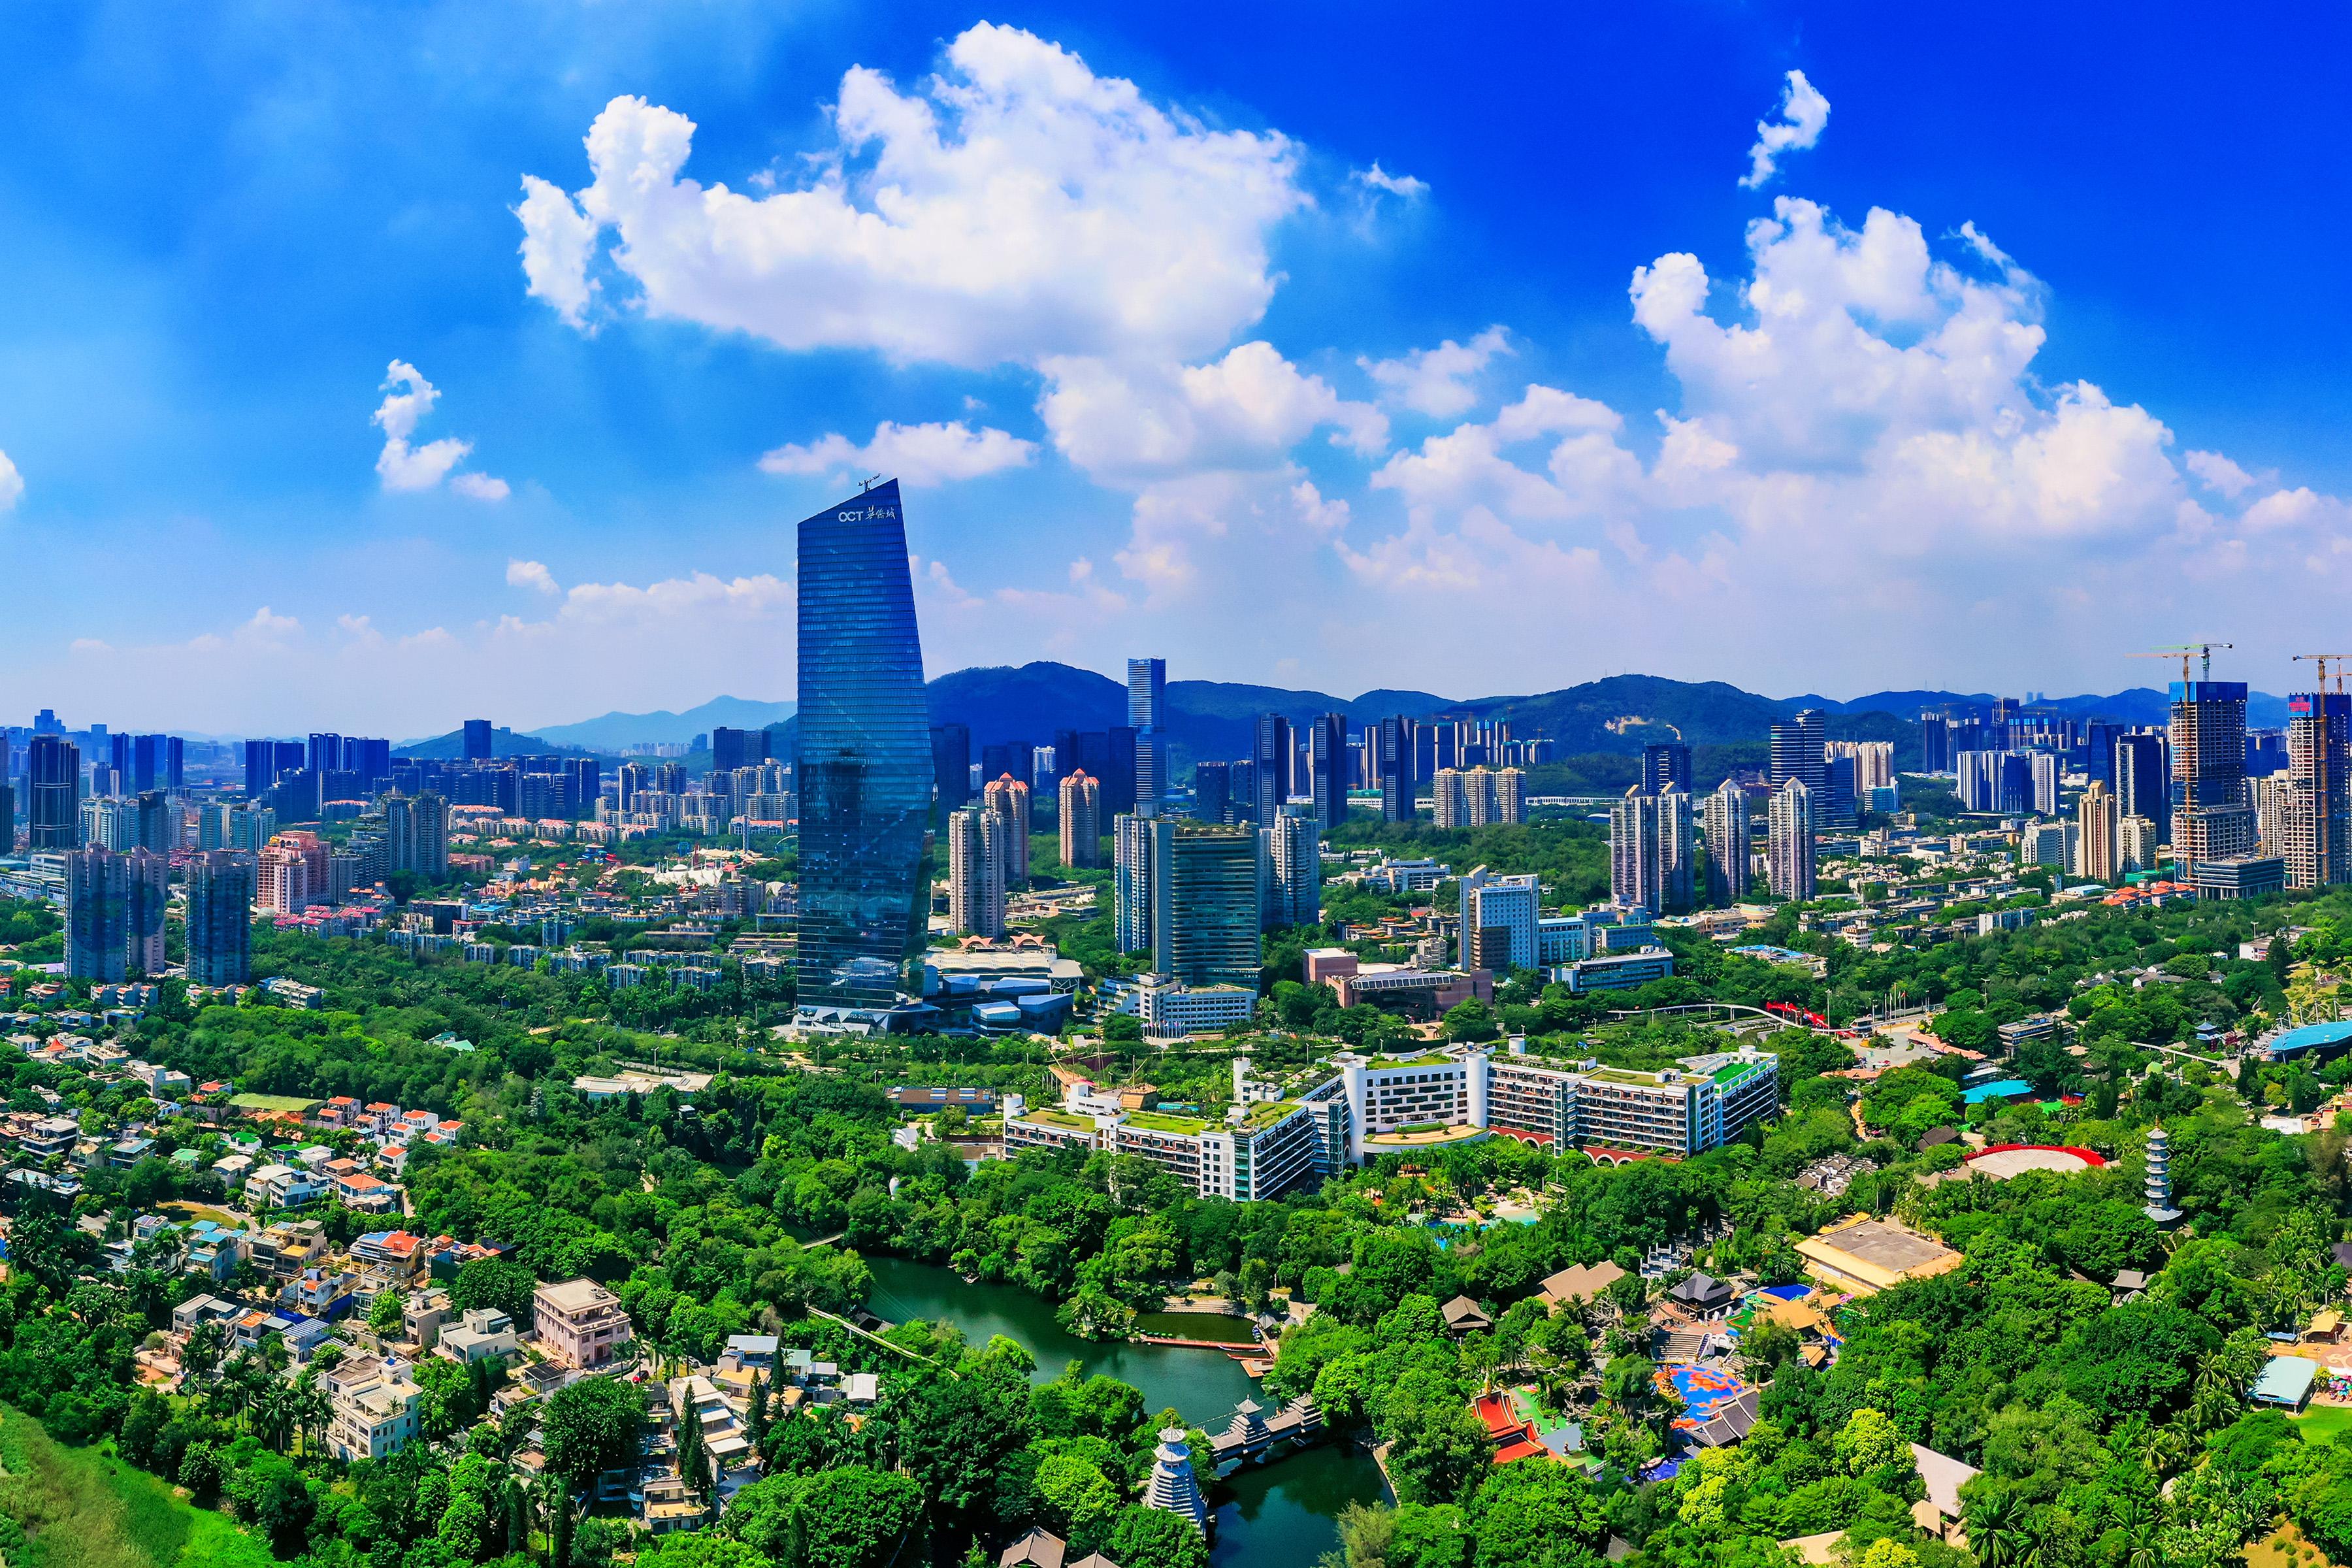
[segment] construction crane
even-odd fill
[[[2328,689],[2328,664],[2332,659],[2336,665],[2335,692],[2343,693],[2347,665],[2352,665],[2352,655],[2341,654],[2319,653],[2315,654],[2299,654],[2292,656],[2294,662],[2311,661],[2315,663],[2318,677],[2317,689],[2323,692]]]
[[[2210,679],[2211,652],[2216,649],[2233,649],[2234,645],[2227,642],[2201,642],[2194,644],[2179,645],[2132,654],[2126,657],[2170,658],[2178,658],[2181,663],[2183,683],[2190,679],[2190,661],[2192,658],[2201,660],[2200,679]]]

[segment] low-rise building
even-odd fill
[[[539,1286],[534,1293],[533,1337],[548,1357],[581,1371],[594,1370],[609,1364],[633,1340],[632,1327],[617,1296],[592,1280],[581,1279]]]

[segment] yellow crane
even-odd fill
[[[2310,661],[2315,663],[2318,679],[2316,688],[2323,692],[2328,689],[2328,664],[2332,659],[2336,665],[2335,691],[2341,693],[2345,690],[2345,678],[2347,665],[2352,665],[2352,655],[2330,653],[2292,655],[2294,662]]]
[[[2178,645],[2131,654],[2126,657],[2170,658],[2178,658],[2180,661],[2184,684],[2190,679],[2190,661],[2193,657],[2202,663],[2199,679],[2210,679],[2211,652],[2216,649],[2233,649],[2234,644],[2225,642],[2200,642],[2187,645]]]
[[[2293,655],[2294,662],[2314,661],[2317,673],[2318,710],[2308,717],[2316,721],[2316,731],[2306,743],[2319,806],[2312,815],[2316,869],[2321,882],[2335,881],[2340,868],[2337,864],[2342,850],[2336,841],[2336,813],[2334,806],[2340,787],[2335,778],[2336,748],[2328,732],[2332,721],[2326,711],[2329,660],[2336,662],[2336,694],[2343,693],[2347,663],[2352,663],[2352,655],[2315,653]]]

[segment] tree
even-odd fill
[[[1130,1505],[1120,1510],[1103,1539],[1101,1553],[1124,1568],[1208,1568],[1210,1559],[1205,1539],[1187,1521],[1166,1510]]]
[[[1476,1542],[1476,1568],[1578,1568],[1597,1563],[1609,1531],[1607,1516],[1582,1473],[1556,1464],[1524,1462],[1494,1470],[1478,1489],[1467,1510]]]
[[[1832,1440],[1832,1451],[1849,1474],[1859,1477],[1885,1468],[1908,1463],[1908,1444],[1894,1423],[1884,1413],[1865,1406],[1854,1410]]]
[[[645,1415],[641,1394],[635,1386],[609,1377],[588,1377],[566,1385],[549,1397],[542,1418],[542,1447],[551,1470],[582,1489],[591,1484],[601,1471],[624,1466],[635,1459]]]
[[[526,1325],[532,1321],[532,1302],[537,1281],[529,1269],[509,1257],[482,1258],[466,1263],[458,1270],[449,1290],[453,1307],[459,1312],[487,1307],[504,1312],[517,1324]]]
[[[397,1291],[387,1289],[378,1292],[371,1302],[367,1317],[368,1327],[380,1336],[396,1337],[404,1324],[403,1304]]]
[[[1487,1003],[1472,996],[1447,1011],[1444,1020],[1447,1039],[1457,1042],[1480,1042],[1493,1040],[1498,1036],[1499,1029],[1494,1010]]]

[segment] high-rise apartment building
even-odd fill
[[[487,719],[469,719],[463,721],[461,740],[462,758],[469,762],[486,762],[491,760],[494,749],[492,721]]]
[[[2255,818],[2246,787],[2244,739],[2247,688],[2243,682],[2197,680],[2172,683],[2170,721],[2172,845],[2193,878],[2197,862],[2231,860],[2254,855],[2258,840]]]
[[[100,982],[118,982],[139,975],[160,973],[164,967],[164,914],[168,900],[168,858],[139,850],[125,854],[98,848],[71,850],[66,855],[65,875],[67,900],[65,944],[68,976]]]
[[[2116,796],[2104,781],[2093,779],[2080,796],[2077,806],[2077,862],[2072,868],[2076,875],[2106,885],[2119,880],[2122,869],[2122,821]]]
[[[1436,827],[1448,829],[1471,826],[1471,807],[1467,778],[1462,771],[1450,767],[1442,767],[1432,775],[1433,818]]]
[[[933,782],[927,700],[898,484],[893,479],[803,520],[798,529],[798,713],[795,768],[801,804],[796,968],[798,1007],[805,1017],[887,1009],[899,998],[905,963],[922,939],[922,863]]]
[[[1769,889],[1775,897],[1795,900],[1811,900],[1816,892],[1814,824],[1811,790],[1800,776],[1791,775],[1772,795],[1769,801],[1767,861]]]
[[[1316,925],[1319,923],[1319,826],[1309,807],[1296,804],[1286,805],[1272,824],[1261,828],[1266,866],[1264,921],[1267,927]]]
[[[1868,790],[1895,786],[1894,742],[1861,742],[1841,741],[1825,742],[1825,757],[1830,760],[1849,759],[1854,765],[1854,784],[1857,794],[1866,798]]]
[[[1030,785],[1006,773],[987,784],[982,795],[985,810],[1003,818],[1002,835],[1004,846],[1003,875],[1007,889],[1026,888],[1028,881],[1028,838],[1032,815]]]
[[[250,977],[250,929],[256,892],[253,861],[224,848],[199,853],[185,868],[187,974],[190,984],[214,986],[245,984]]]
[[[1746,792],[1736,780],[1727,779],[1706,799],[1703,810],[1703,829],[1706,849],[1707,898],[1710,905],[1722,906],[1747,897],[1750,889],[1752,857],[1750,817]]]
[[[2276,831],[2265,824],[2265,835],[2284,860],[2288,887],[2303,889],[2352,882],[2352,694],[2322,690],[2289,695],[2286,737],[2289,762],[2283,784]]]
[[[1382,719],[1377,728],[1373,752],[1377,759],[1383,820],[1391,822],[1410,822],[1416,816],[1417,770],[1417,750],[1414,721],[1402,715]]]
[[[73,849],[79,841],[80,754],[78,747],[59,734],[36,734],[29,743],[26,770],[28,844],[32,850]]]
[[[2060,758],[2052,752],[2037,752],[2029,754],[2032,784],[2032,811],[2044,816],[2055,816],[2059,811],[2061,788]]]
[[[1113,818],[1114,864],[1114,943],[1120,953],[1146,952],[1152,947],[1153,896],[1152,880],[1154,817],[1135,814],[1121,814]]]
[[[1686,791],[1671,784],[1661,794],[1646,794],[1633,788],[1611,807],[1612,901],[1622,907],[1644,909],[1652,913],[1680,913],[1689,909],[1693,899],[1694,863],[1691,802]]]
[[[1254,784],[1253,820],[1261,826],[1272,822],[1289,797],[1292,744],[1289,721],[1277,713],[1260,714],[1255,723],[1252,762]]]
[[[1241,984],[1255,987],[1259,979],[1262,907],[1259,837],[1254,827],[1213,826],[1168,817],[1149,819],[1153,970],[1187,985]]]
[[[2121,818],[2119,833],[2121,868],[2125,872],[2150,870],[2157,867],[2162,857],[2162,837],[2156,823],[2146,816],[2131,815]]]
[[[963,808],[948,814],[949,922],[957,932],[995,938],[1004,931],[1006,819],[993,810]]]
[[[1517,825],[1526,822],[1526,773],[1517,767],[1507,766],[1495,771],[1493,778],[1493,794],[1492,822],[1507,825]]]
[[[447,879],[448,814],[446,799],[434,791],[409,796],[395,791],[383,797],[388,874],[412,873],[431,883]]]
[[[1100,784],[1081,770],[1065,775],[1058,787],[1057,815],[1060,837],[1060,858],[1066,868],[1094,868],[1101,864],[1102,817]]]

